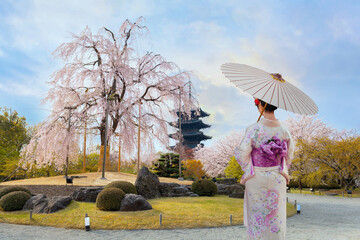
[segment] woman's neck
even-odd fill
[[[275,116],[274,112],[266,112],[266,110],[263,114],[264,118],[271,120],[277,120]]]

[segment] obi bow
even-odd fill
[[[260,147],[264,154],[268,155],[270,158],[273,157],[280,157],[281,161],[280,170],[283,171],[283,161],[284,159],[287,155],[287,144],[286,140],[280,140],[277,136],[273,136],[272,139],[271,139],[265,143],[261,144]]]

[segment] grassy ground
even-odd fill
[[[239,225],[243,223],[243,210],[242,212],[243,199],[230,198],[227,196],[218,195],[213,197],[199,197],[161,198],[149,200],[150,204],[154,207],[152,210],[137,212],[110,212],[100,211],[96,208],[95,203],[88,203],[72,201],[70,205],[65,209],[56,213],[50,214],[33,214],[33,219],[29,220],[29,211],[3,212],[0,211],[0,222],[33,225],[51,226],[55,227],[84,229],[85,212],[89,215],[92,229],[161,229],[184,228],[212,227],[225,226],[230,225],[230,216],[232,213],[232,225]],[[294,215],[296,212],[292,204],[288,204],[287,209],[287,213],[288,217]],[[162,226],[159,225],[159,215],[162,214]]]
[[[225,226],[230,225],[230,215],[232,215],[232,225],[243,225],[243,199],[230,198],[227,196],[218,195],[213,197],[199,197],[161,198],[149,200],[150,204],[153,206],[153,210],[137,212],[105,212],[97,209],[95,203],[88,203],[72,201],[70,205],[65,209],[53,214],[33,214],[32,220],[30,220],[28,211],[4,212],[0,211],[0,222],[31,225],[51,226],[55,227],[84,229],[84,218],[86,213],[90,216],[91,228],[94,229],[161,229],[184,228],[212,227]],[[74,179],[74,185],[81,186],[103,186],[113,181],[120,180],[136,183],[136,175],[127,173],[107,172],[105,173],[106,180],[100,180],[101,172],[94,173],[75,174],[71,176],[81,176],[83,177]],[[63,176],[57,176],[55,177],[49,177],[19,180],[1,183],[0,186],[7,185],[65,185],[65,180]],[[159,178],[160,182],[165,182],[191,185],[192,181],[180,181],[176,179],[166,178]],[[287,209],[287,213],[288,217],[294,215],[296,212],[292,204],[288,204]],[[162,214],[162,225],[159,224],[159,215]]]

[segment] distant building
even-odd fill
[[[201,141],[213,138],[204,134],[201,130],[202,129],[208,128],[212,125],[205,124],[200,118],[207,117],[210,115],[202,110],[203,109],[199,108],[195,110],[191,110],[191,115],[188,115],[183,112],[179,113],[179,111],[176,112],[178,117],[178,119],[180,115],[180,126],[179,125],[179,118],[176,122],[169,123],[172,126],[177,128],[177,132],[168,136],[171,138],[179,141],[179,131],[181,126],[182,143],[182,147],[185,148],[186,158],[191,158],[193,150],[200,144],[202,144]],[[179,149],[179,142],[176,145],[171,147],[173,150]]]

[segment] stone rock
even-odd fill
[[[48,202],[48,213],[56,212],[57,211],[61,210],[65,208],[70,204],[72,200],[71,196],[55,196],[51,198],[50,198]]]
[[[194,193],[192,192],[191,191],[191,186],[177,184],[175,183],[160,183],[159,186],[159,190],[162,197],[178,197],[189,196]]]
[[[232,193],[228,196],[230,197],[235,198],[244,198],[244,188],[239,184],[233,184],[235,185],[231,185],[232,189]]]
[[[228,195],[229,197],[240,198],[244,198],[244,189],[243,185],[242,185],[238,183],[230,185],[220,184],[216,183],[216,184],[218,188],[218,194],[223,195]]]
[[[136,189],[138,194],[143,196],[146,199],[151,199],[156,198],[161,196],[159,190],[159,179],[154,173],[150,172],[148,168],[146,167],[142,167],[137,177],[135,184]]]
[[[159,191],[162,197],[171,197],[171,195],[173,191],[172,189],[176,187],[179,187],[180,185],[181,184],[173,183],[166,183],[160,182],[159,187]]]
[[[53,213],[66,208],[70,203],[72,200],[73,199],[69,196],[54,196],[48,200],[48,205],[45,209],[45,212],[48,213]]]
[[[198,197],[200,195],[193,193],[188,196],[190,197]]]
[[[124,198],[121,203],[120,210],[121,211],[139,211],[148,210],[152,209],[152,206],[150,204],[143,196],[134,194],[126,194]]]
[[[25,203],[24,207],[23,205],[23,210],[28,210],[33,209],[33,213],[45,213],[45,208],[46,208],[48,204],[48,200],[44,194],[37,194],[33,196]]]
[[[25,204],[23,208],[23,210],[28,210],[33,209],[33,213],[51,213],[64,209],[71,202],[72,198],[69,196],[56,196],[52,198],[48,198],[43,194],[37,194],[29,199]]]
[[[73,192],[71,196],[73,200],[83,202],[96,202],[97,195],[103,190],[103,187],[81,187]]]
[[[237,179],[235,178],[226,178],[218,180],[217,179],[217,183],[227,185],[232,185],[237,183]]]
[[[175,194],[187,194],[185,193],[189,192],[188,188],[184,186],[178,186],[180,187],[175,187],[172,189]]]
[[[218,194],[221,195],[230,195],[232,192],[232,190],[230,186],[229,185],[221,184],[216,183],[216,184],[218,188]]]

